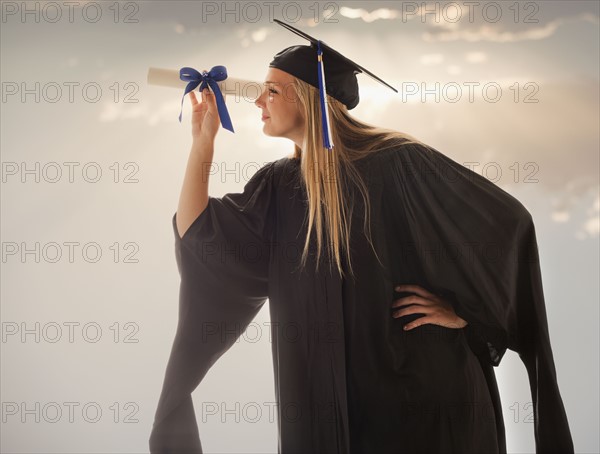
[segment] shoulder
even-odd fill
[[[257,187],[271,188],[272,189],[277,188],[283,183],[289,180],[292,174],[298,174],[299,164],[298,159],[291,159],[286,157],[265,163],[254,172],[251,177],[247,180],[246,187],[250,189]],[[256,163],[252,165],[257,165]]]
[[[261,184],[269,183],[273,180],[275,172],[275,161],[274,161],[261,164],[257,162],[253,162],[247,163],[247,169],[244,176],[247,178],[245,186],[250,187],[255,186]],[[251,170],[256,168],[257,167],[259,168],[252,173]]]
[[[383,180],[405,187],[411,191],[420,191],[424,194],[434,194],[445,203],[451,203],[452,199],[460,198],[471,199],[475,207],[479,201],[485,200],[489,207],[493,207],[508,218],[512,218],[516,224],[525,225],[532,223],[532,215],[523,204],[515,197],[482,175],[461,164],[432,146],[422,142],[408,142],[392,148],[378,151],[376,157]]]
[[[391,165],[403,163],[417,162],[424,159],[439,158],[439,156],[431,156],[437,154],[442,155],[432,147],[420,141],[407,141],[405,142],[379,149],[370,153],[364,161],[385,168]]]
[[[288,157],[284,157],[269,163],[273,165],[274,178],[278,184],[282,179],[288,178],[292,174],[297,174],[300,168],[300,160],[294,158]]]

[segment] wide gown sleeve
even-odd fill
[[[175,238],[176,260],[181,279],[179,297],[178,323],[165,375],[149,443],[151,453],[201,453],[202,449],[191,395],[211,367],[233,344],[260,310],[268,295],[269,239],[272,226],[272,208],[274,163],[269,163],[258,170],[245,186],[242,193],[230,193],[220,198],[210,197],[206,207],[180,239],[176,224],[176,213],[172,221]]]
[[[518,353],[527,370],[534,407],[536,449],[538,453],[573,453],[574,449],[566,414],[559,390],[550,341],[534,223],[530,213],[518,200],[482,176],[457,163],[433,148],[423,144],[411,143],[391,151],[381,170],[394,194],[398,195],[396,215],[405,227],[408,241],[414,242],[417,260],[432,290],[448,297],[458,315],[469,323],[464,331],[471,347],[485,364],[498,366],[507,348]]]

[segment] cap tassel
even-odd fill
[[[331,129],[330,126],[328,111],[326,107],[326,86],[325,75],[321,45],[320,40],[317,40],[318,76],[321,111],[321,117],[323,133],[323,141],[325,148],[331,151],[334,145],[333,145],[330,134]]]

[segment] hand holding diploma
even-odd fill
[[[238,97],[247,95],[249,90],[251,95],[256,90],[256,98],[261,92],[261,84],[258,82],[228,77],[225,66],[215,66],[209,71],[204,70],[199,72],[193,68],[185,67],[177,70],[149,67],[147,79],[149,84],[184,89],[184,94],[182,98],[182,108],[184,96],[199,86],[199,92],[208,87],[213,100],[216,104],[219,120],[224,128],[234,132],[233,127],[225,102],[225,95],[230,94]],[[192,103],[197,102],[197,98],[193,97]],[[181,123],[181,112],[178,119]]]
[[[200,104],[193,90],[189,92],[190,99],[192,104],[192,134],[193,140],[208,143],[212,143],[218,131],[220,122],[220,118],[214,93],[207,88],[201,91],[202,101]]]

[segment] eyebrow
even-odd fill
[[[272,81],[265,81],[264,84],[265,84],[269,83],[278,85],[282,84],[280,82]]]

